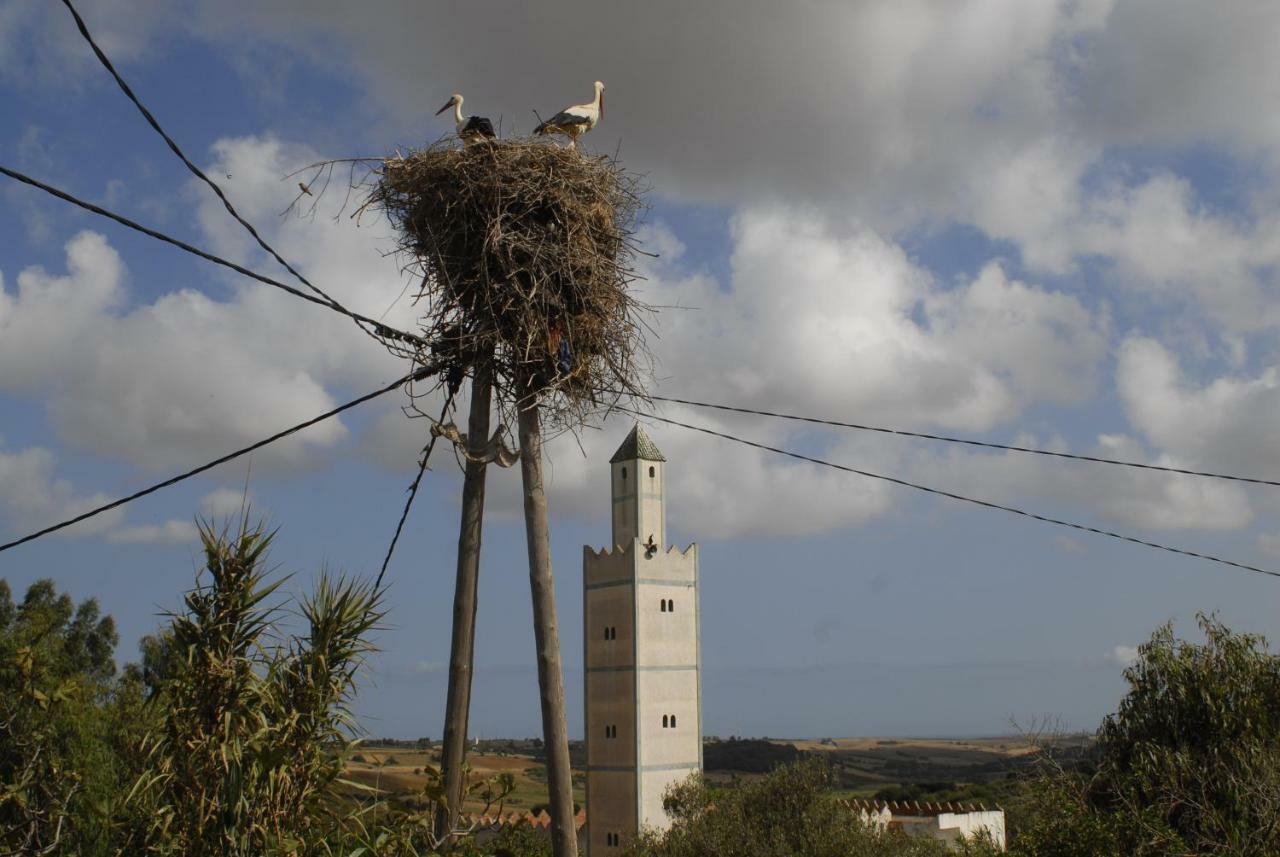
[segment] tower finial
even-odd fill
[[[643,429],[638,421],[632,430],[614,454],[610,460],[611,464],[626,460],[641,459],[650,461],[665,462],[665,458]]]

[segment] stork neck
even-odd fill
[[[462,111],[462,99],[458,99],[454,104],[454,116],[456,124],[461,125],[464,121],[464,117]]]

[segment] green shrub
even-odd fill
[[[940,842],[906,837],[894,831],[879,831],[863,824],[857,814],[837,800],[831,790],[834,783],[830,770],[820,761],[812,759],[779,767],[763,777],[726,788],[715,788],[698,774],[671,789],[664,803],[674,823],[668,832],[645,831],[627,850],[628,857],[818,857],[941,857],[952,853]],[[981,845],[966,846],[969,854],[989,854]]]
[[[1202,615],[1198,617],[1205,643],[1178,641],[1167,624],[1139,649],[1139,660],[1124,672],[1129,689],[1117,712],[1103,720],[1094,754],[1080,770],[1051,770],[1032,783],[1026,804],[1014,818],[1013,850],[1028,857],[1092,857],[1096,855],[1170,855],[1207,854],[1249,857],[1280,854],[1280,662],[1260,636],[1234,633],[1215,618]]]

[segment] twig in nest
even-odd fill
[[[550,428],[575,429],[622,399],[644,398],[640,377],[650,374],[651,360],[643,339],[650,310],[633,295],[634,226],[643,207],[641,183],[607,156],[590,156],[533,139],[496,140],[484,146],[458,147],[451,138],[384,163],[360,211],[371,205],[384,212],[400,234],[400,247],[412,270],[423,277],[417,299],[425,299],[424,336],[434,344],[430,356],[469,374],[480,360],[492,361],[495,401],[509,424],[519,403],[532,396],[538,398]]]

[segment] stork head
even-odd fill
[[[435,115],[438,115],[448,109],[455,106],[460,107],[463,101],[463,95],[455,93],[450,98],[439,110],[437,110]]]

